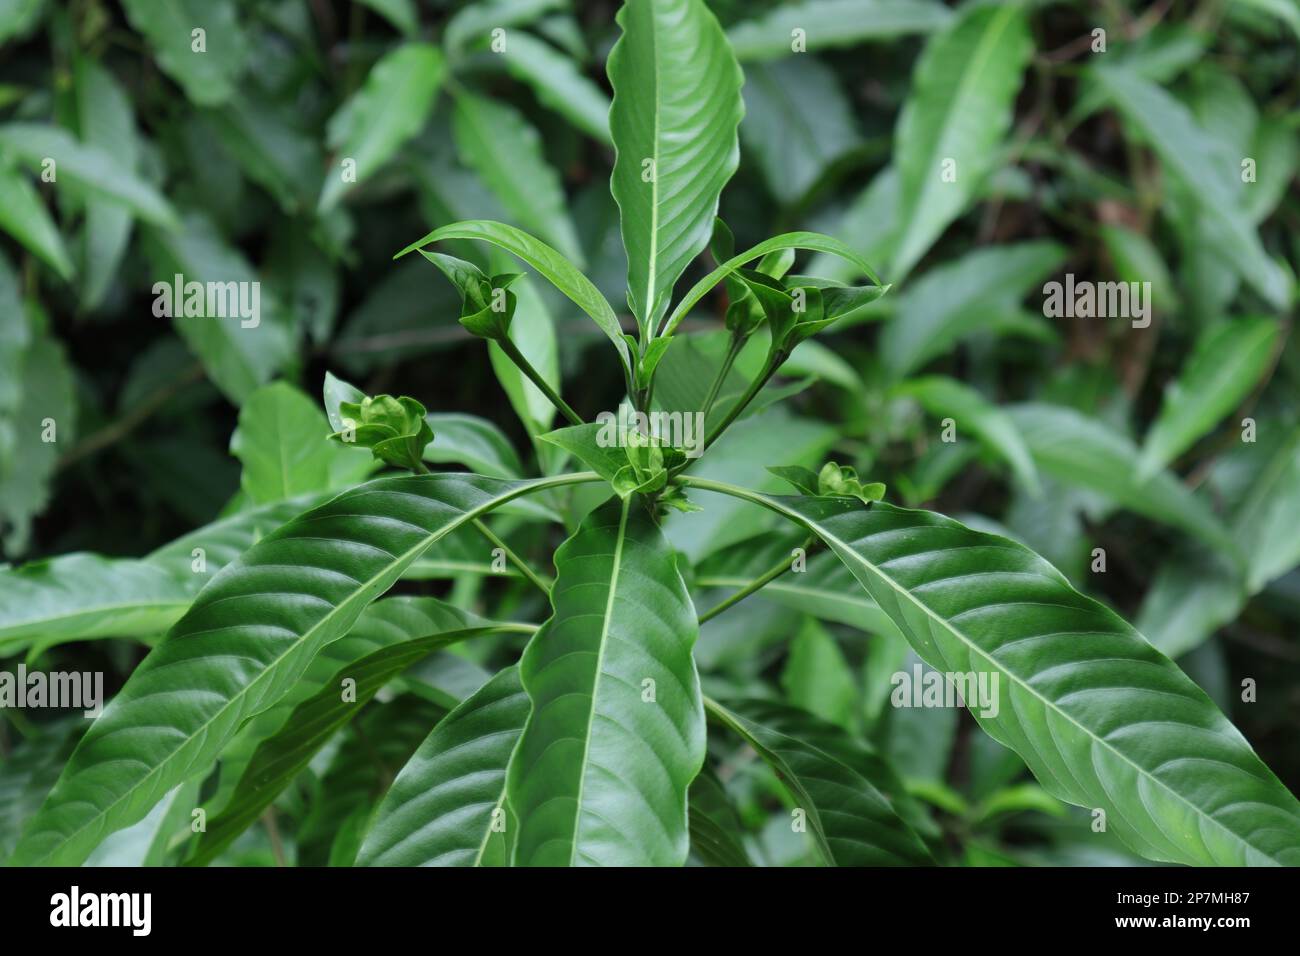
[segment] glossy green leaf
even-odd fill
[[[41,813],[33,820],[15,854],[15,860],[30,864],[79,863],[106,835],[139,819],[172,787],[207,767],[246,719],[270,707],[285,694],[321,648],[348,631],[366,605],[390,587],[410,563],[441,536],[517,496],[586,479],[583,475],[516,483],[465,475],[430,475],[376,480],[346,493],[292,521],[258,543],[215,578],[159,646],[139,666],[78,747]]]
[[[508,772],[507,800],[518,821],[514,858],[517,865],[682,865],[688,852],[686,793],[704,758],[703,706],[692,651],[697,632],[694,610],[676,566],[676,557],[638,499],[613,500],[592,513],[554,556],[558,575],[552,591],[553,615],[530,641],[520,662],[520,676],[533,708]]]
[[[690,854],[707,865],[729,867],[747,867],[753,865],[743,845],[741,824],[737,814],[716,774],[707,765],[691,784],[689,795]]]
[[[428,44],[410,42],[388,53],[372,67],[363,85],[330,119],[329,144],[335,153],[335,162],[327,176],[317,210],[323,212],[335,206],[349,189],[370,177],[422,128],[432,108],[445,72],[444,58],[438,49]],[[356,165],[344,168],[348,160]]]
[[[839,728],[801,710],[774,701],[752,700],[707,701],[710,718],[740,736],[771,766],[796,803],[795,812],[803,811],[808,833],[824,863],[833,866],[885,866],[933,864],[933,858],[913,829],[900,817],[893,801],[903,796],[901,785],[885,762],[868,747]]]
[[[385,684],[433,651],[470,638],[501,632],[503,628],[433,599],[399,599],[395,602],[381,601],[367,607],[346,639],[353,647],[371,645],[378,649],[348,661],[321,684],[319,692],[299,702],[284,720],[282,728],[260,744],[248,762],[228,803],[209,822],[187,864],[200,866],[213,860],[231,841],[251,825],[337,731],[355,717]]]
[[[479,866],[508,864],[513,821],[505,804],[507,766],[529,713],[529,702],[514,666],[503,670],[441,721],[398,775],[376,814],[356,861],[361,866]]]
[[[927,43],[914,73],[913,88],[898,120],[895,163],[901,174],[900,217],[903,226],[891,264],[892,278],[897,282],[910,271],[949,224],[963,212],[984,177],[992,171],[1001,142],[1011,124],[1013,105],[1021,83],[1021,75],[1033,49],[1024,9],[1016,4],[968,6],[954,23]]]
[[[628,259],[628,301],[646,340],[653,337],[660,318],[666,313],[674,284],[692,260],[708,245],[721,192],[740,161],[736,130],[744,110],[740,90],[744,78],[718,23],[703,0],[628,0],[616,16],[623,33],[609,55],[608,71],[614,94],[609,125],[617,151],[610,188],[621,212],[621,232]]]
[[[997,675],[996,707],[970,708],[990,737],[1018,752],[1050,794],[1073,805],[1105,810],[1107,828],[1150,859],[1205,865],[1294,864],[1300,859],[1300,805],[1199,687],[1112,611],[1075,591],[1058,571],[1026,548],[1007,539],[973,531],[948,518],[877,503],[868,509],[840,499],[774,498],[732,488],[729,492],[782,514],[823,539],[902,630],[918,654],[939,671]]]
[[[801,249],[821,252],[845,260],[878,285],[879,280],[871,266],[850,247],[832,237],[813,232],[793,232],[779,235],[763,241],[722,263],[688,290],[665,323],[663,335],[671,334],[694,306],[714,287],[748,263],[774,252],[789,249]]]
[[[465,465],[474,472],[494,477],[513,478],[522,476],[523,469],[516,452],[506,435],[490,421],[476,416],[451,413],[430,413],[426,419],[434,431],[435,438],[424,450],[424,460],[432,463],[457,462]]]
[[[1211,430],[1252,391],[1269,368],[1280,329],[1276,320],[1265,318],[1229,320],[1207,330],[1200,336],[1192,353],[1176,379],[1167,385],[1160,411],[1145,440],[1139,465],[1139,477],[1146,477],[1156,473]]]

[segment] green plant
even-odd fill
[[[189,817],[202,778],[220,761],[214,815],[187,848],[189,862],[215,860],[349,721],[366,719],[380,691],[449,645],[526,634],[522,655],[460,700],[432,683],[386,726],[378,808],[356,800],[298,834],[305,854],[326,838],[325,859],[366,864],[664,864],[745,861],[735,815],[707,757],[709,739],[737,739],[752,748],[788,791],[792,819],[827,864],[928,864],[947,852],[919,802],[882,755],[842,726],[776,700],[704,694],[693,653],[699,625],[801,570],[810,553],[848,570],[833,586],[861,625],[906,644],[936,671],[994,677],[995,700],[969,701],[982,730],[1022,757],[1047,794],[1092,811],[1134,851],[1152,860],[1229,865],[1300,862],[1300,806],[1202,690],[1138,632],[1024,545],[935,514],[884,503],[884,487],[832,462],[817,472],[778,460],[770,464],[799,494],[781,496],[693,474],[693,453],[709,454],[737,421],[783,396],[773,382],[801,343],[870,305],[887,290],[861,255],[837,239],[806,231],[783,233],[735,255],[730,231],[716,217],[719,196],[737,166],[742,74],[724,32],[701,0],[630,0],[619,14],[623,35],[611,54],[613,171],[636,335],[624,334],[614,308],[564,251],[511,225],[479,219],[439,227],[398,254],[420,251],[461,293],[461,325],[493,344],[572,425],[538,436],[552,450],[542,478],[428,471],[425,460],[467,462],[491,473],[510,457],[489,429],[456,416],[431,416],[411,397],[368,396],[332,375],[325,382],[325,421],[290,388],[255,391],[231,446],[244,462],[244,494],[260,507],[203,530],[131,566],[75,556],[24,572],[36,599],[43,579],[75,569],[76,595],[61,595],[60,624],[7,628],[6,642],[92,637],[124,626],[95,592],[109,591],[143,629],[171,627],[83,737],[11,856],[12,864],[82,863],[109,835],[154,814]],[[514,343],[515,273],[491,274],[434,248],[453,239],[486,242],[520,259],[594,320],[612,343],[632,414],[586,423]],[[714,608],[696,613],[687,578],[733,578],[755,553],[747,547],[694,569],[660,529],[668,510],[708,512],[726,498],[777,515],[796,537],[769,536],[780,556]],[[382,595],[426,561],[448,561],[478,534],[549,602],[540,624],[490,621],[434,598]],[[723,357],[689,403],[661,385],[685,315],[720,285],[726,289]],[[912,188],[892,266],[904,274],[934,239],[952,196]],[[572,528],[554,555],[554,580],[536,571],[485,520],[500,517]],[[864,285],[790,273],[796,248],[840,257],[870,282]],[[918,379],[902,387],[929,409],[981,402],[955,381]],[[1152,474],[1188,443],[1175,397],[1169,421],[1142,459]],[[696,444],[638,427],[662,415],[700,413]],[[983,409],[988,435],[1030,482],[1036,472],[992,411]],[[949,43],[994,26],[1015,30],[1018,16],[1007,7],[978,14]],[[672,303],[682,272],[708,246],[719,264]],[[336,784],[368,778],[365,756],[339,751]],[[1006,792],[977,815],[1043,802],[1039,791]],[[884,343],[885,361],[910,370],[923,347]],[[379,463],[416,473],[362,480]],[[231,550],[218,574],[206,569],[223,541]],[[1216,539],[1212,521],[1188,524]],[[571,456],[582,470],[555,467]],[[1262,291],[1275,280],[1257,269]]]

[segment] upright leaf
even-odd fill
[[[896,164],[901,173],[900,217],[903,227],[892,262],[892,278],[897,281],[906,275],[950,223],[962,213],[996,160],[998,149],[1011,121],[1013,104],[1021,83],[1021,74],[1033,50],[1023,7],[1012,4],[968,5],[957,21],[928,42],[915,70],[913,88],[898,120]]]
[[[624,32],[609,55],[608,70],[614,93],[609,122],[617,153],[610,188],[620,209],[622,238],[628,257],[628,301],[645,338],[652,336],[659,319],[665,314],[675,281],[709,241],[721,191],[739,164],[737,129],[744,111],[740,91],[744,78],[718,23],[702,0],[628,0],[616,17]]]
[[[702,764],[705,744],[701,693],[691,650],[698,633],[694,610],[676,566],[676,556],[638,499],[613,500],[592,513],[554,555],[558,576],[552,591],[554,614],[529,642],[520,663],[520,677],[533,707],[508,773],[507,800],[518,821],[514,861],[521,865],[682,865],[688,853],[686,790]]]

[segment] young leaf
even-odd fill
[[[631,364],[628,350],[616,314],[594,285],[577,269],[553,248],[521,230],[503,223],[484,220],[473,220],[454,223],[436,229],[397,253],[397,258],[435,242],[450,239],[476,239],[498,246],[529,264],[596,322],[614,344],[622,360],[624,370],[630,379]]]
[[[1268,369],[1280,329],[1275,319],[1251,318],[1227,321],[1206,330],[1199,338],[1192,354],[1175,380],[1166,387],[1161,409],[1145,440],[1138,470],[1140,479],[1152,476],[1211,430],[1250,393]]]
[[[1104,813],[1106,826],[1136,851],[1151,859],[1197,865],[1294,865],[1300,861],[1300,804],[1253,752],[1246,741],[1195,683],[1110,610],[1075,591],[1055,568],[1024,547],[1005,538],[976,532],[942,516],[877,503],[869,509],[836,499],[777,498],[688,478],[686,485],[725,491],[786,516],[824,540],[895,622],[924,661],[945,672],[998,675],[999,687],[988,707],[971,706],[972,715],[993,738],[1021,755],[1047,791],[1063,801]]]
[[[806,817],[807,830],[826,865],[835,866],[933,865],[933,858],[912,828],[900,817],[893,801],[903,797],[902,787],[885,762],[869,748],[835,726],[805,712],[781,703],[757,700],[717,702],[707,701],[710,718],[739,735],[771,766]]]
[[[590,474],[512,483],[469,475],[429,475],[375,480],[350,491],[292,521],[257,544],[213,580],[192,607],[132,675],[81,742],[43,808],[29,826],[13,857],[19,864],[76,865],[107,835],[140,819],[170,788],[207,768],[246,719],[270,707],[285,694],[321,648],[347,632],[367,605],[394,584],[404,569],[440,537],[520,495],[591,479]]]
[[[402,769],[379,808],[356,861],[358,866],[508,865],[513,831],[505,802],[505,784],[508,764],[529,713],[529,701],[519,680],[518,667],[507,667],[443,719]]]
[[[702,703],[692,650],[698,632],[693,606],[678,572],[674,553],[639,501],[632,498],[610,501],[587,517],[574,535],[555,553],[557,579],[552,591],[553,615],[530,641],[520,662],[520,676],[533,708],[509,769],[506,795],[517,820],[515,863],[521,865],[682,865],[688,853],[686,791],[703,762],[705,745]]]
[[[946,228],[962,212],[994,164],[1002,138],[1010,126],[1014,101],[1021,82],[1021,75],[1033,49],[1024,9],[1016,4],[976,5],[966,7],[958,20],[927,43],[915,70],[912,91],[898,119],[895,165],[901,172],[900,221],[904,224],[891,265],[894,282],[905,276]]]
[[[744,111],[740,91],[744,78],[716,19],[702,0],[628,0],[616,16],[623,33],[609,55],[608,72],[614,91],[609,124],[617,151],[610,188],[621,212],[621,232],[628,259],[628,298],[645,342],[654,337],[659,320],[667,310],[673,286],[689,263],[708,243],[721,192],[740,161],[736,131]]]

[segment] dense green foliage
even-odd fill
[[[1300,689],[1300,353],[1292,333],[1300,263],[1300,14],[1292,3],[942,3],[938,0],[626,1],[0,0],[0,558],[0,673],[104,673],[103,714],[0,703],[0,860],[15,865],[749,865],[1300,864],[1296,701]]]

